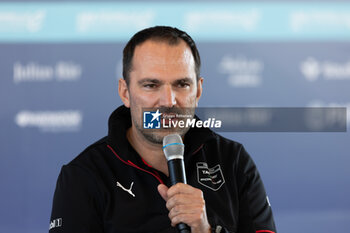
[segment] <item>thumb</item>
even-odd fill
[[[168,198],[167,195],[168,188],[167,186],[163,184],[159,184],[157,188],[158,188],[158,191],[162,198],[163,198],[166,202]]]

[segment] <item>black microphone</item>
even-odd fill
[[[175,185],[175,184],[180,182],[186,184],[187,184],[185,171],[183,158],[184,150],[184,145],[181,138],[179,134],[171,134],[163,137],[163,150],[166,158],[168,162],[168,166],[170,181],[171,185]],[[191,232],[188,225],[183,223],[179,223],[176,227],[180,233],[187,233]]]

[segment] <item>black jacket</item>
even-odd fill
[[[122,106],[112,113],[109,120],[109,131],[108,136],[103,138],[89,147],[67,165],[63,166],[57,182],[57,186],[54,196],[50,227],[50,233],[87,233],[166,232],[177,232],[171,227],[164,199],[158,194],[157,187],[161,182],[169,185],[169,177],[147,165],[131,146],[126,138],[126,131],[131,125],[130,110]],[[254,163],[241,144],[224,138],[208,129],[200,128],[189,129],[184,139],[185,147],[184,159],[188,184],[203,191],[209,223],[216,232],[229,232],[244,233],[275,232],[274,221],[261,179]]]

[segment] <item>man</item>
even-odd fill
[[[205,128],[175,128],[168,130],[152,130],[144,129],[141,117],[145,108],[162,109],[164,113],[187,113],[187,109],[195,109],[202,93],[203,78],[199,76],[200,58],[195,44],[188,34],[175,28],[158,26],[143,30],[134,35],[123,50],[123,79],[119,79],[119,94],[124,104],[111,114],[109,121],[109,131],[107,136],[89,147],[61,170],[54,197],[50,228],[50,233],[59,232],[176,232],[175,226],[179,223],[185,223],[191,228],[191,232],[237,232],[241,233],[276,232],[271,210],[263,185],[255,165],[241,144],[226,139]],[[184,140],[185,148],[184,159],[188,184],[179,183],[169,188],[168,167],[162,148],[163,137],[172,132],[180,134]]]

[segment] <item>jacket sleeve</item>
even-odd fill
[[[239,196],[239,216],[238,233],[258,233],[262,232],[269,233],[276,233],[276,229],[270,204],[267,196],[265,190],[264,186],[256,166],[253,161],[242,145],[240,153],[238,157],[237,166],[237,180]]]
[[[84,169],[74,165],[67,165],[62,167],[61,172],[58,178],[55,192],[53,202],[49,233],[72,233],[70,232],[79,233],[96,233],[103,232],[103,228],[101,218],[101,205],[98,199],[98,191],[96,183],[93,177],[86,171]]]

